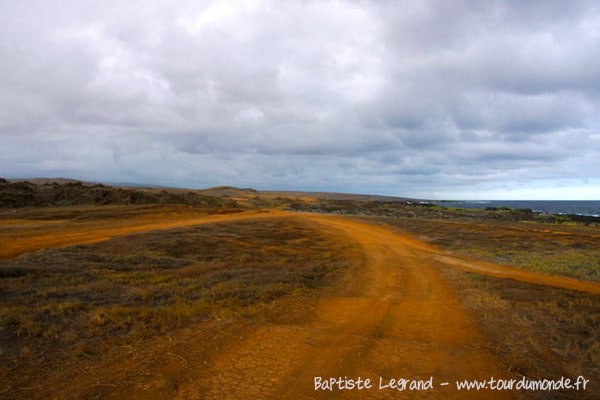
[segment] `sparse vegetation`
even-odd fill
[[[0,184],[0,208],[44,207],[55,206],[65,207],[76,205],[118,205],[145,204],[174,204],[198,206],[217,208],[238,208],[239,204],[233,200],[205,195],[193,190],[141,189],[123,188],[117,188],[100,184],[86,184],[79,182],[34,184],[27,182],[11,182],[1,179]]]
[[[534,379],[556,379],[562,376],[575,378],[580,375],[590,379],[595,386],[600,379],[600,297],[596,295],[579,293],[509,280],[496,279],[477,274],[450,269],[441,265],[437,268],[456,286],[463,303],[475,316],[483,333],[495,343],[492,351],[500,356],[508,366],[510,371]],[[593,390],[577,393],[571,392],[521,393],[523,399],[593,399],[598,394]]]
[[[27,387],[28,383],[54,372],[62,362],[72,367],[80,362],[92,360],[101,361],[103,356],[116,346],[140,346],[146,341],[204,321],[267,318],[275,316],[280,320],[291,320],[302,317],[303,307],[277,308],[277,301],[293,294],[295,299],[308,299],[318,293],[315,289],[330,285],[361,258],[357,251],[335,242],[306,223],[292,218],[204,225],[190,228],[131,235],[95,244],[35,252],[13,261],[0,263],[0,378],[21,387]]]
[[[474,223],[479,222],[502,223],[527,222],[561,224],[575,224],[573,223],[600,226],[600,217],[573,215],[556,215],[535,213],[529,209],[512,209],[507,207],[480,209],[454,208],[431,203],[406,200],[377,200],[313,199],[313,201],[302,201],[298,199],[290,199],[286,209],[297,211],[301,211],[347,215],[366,216],[377,216],[399,218],[416,218],[420,220],[461,221]]]
[[[351,215],[373,224],[382,224],[453,253],[527,269],[600,282],[600,234],[596,220],[542,215],[526,210],[501,209],[481,210],[455,209],[400,200],[288,197],[281,193],[268,195],[248,189],[214,188],[205,192],[152,189],[120,189],[74,182],[58,184],[11,183],[0,179],[0,238],[16,247],[34,237],[42,248],[52,247],[52,235],[75,235],[74,243],[90,243],[84,231],[117,232],[120,236],[97,243],[31,252],[31,248],[3,255],[11,261],[0,262],[0,398],[51,398],[54,393],[72,392],[74,398],[137,398],[136,393],[151,393],[159,398],[178,392],[175,386],[212,363],[207,351],[270,324],[290,325],[312,319],[313,308],[323,296],[349,292],[364,259],[360,249],[301,217],[272,217],[260,211],[266,217],[126,235],[128,226],[190,220],[256,208],[272,208]],[[463,304],[475,317],[492,351],[509,367],[507,373],[537,378],[580,375],[600,382],[600,296],[505,280],[457,270],[440,263],[435,267],[456,288]],[[592,399],[596,392],[518,393],[530,399]]]
[[[393,226],[400,230],[443,249],[482,260],[550,274],[555,274],[593,281],[600,281],[600,233],[595,226],[546,224],[534,222],[517,223],[482,221],[475,223],[458,219],[454,220],[435,220],[408,218],[379,218],[379,222]]]

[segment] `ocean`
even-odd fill
[[[502,201],[496,200],[488,201],[451,201],[437,202],[435,203],[445,207],[468,208],[473,208],[484,209],[488,207],[508,207],[514,209],[530,209],[536,212],[552,214],[570,214],[600,217],[600,201],[553,201],[513,200]]]

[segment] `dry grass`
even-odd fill
[[[361,264],[361,253],[299,218],[266,218],[125,236],[96,244],[36,252],[10,262],[0,262],[0,398],[50,398],[57,393],[63,398],[137,398],[135,389],[165,397],[177,391],[167,383],[193,378],[190,371],[201,370],[210,360],[206,353],[268,321],[283,323],[309,318],[314,299],[332,290],[342,290],[342,277]],[[451,281],[493,346],[493,350],[513,371],[530,377],[552,378],[581,375],[591,380],[592,389],[584,393],[536,393],[532,398],[573,398],[592,399],[600,390],[600,297],[487,277],[455,270],[439,264],[439,270]],[[594,227],[499,221],[440,220],[398,216],[391,218],[367,218],[368,222],[383,223],[450,251],[525,268],[600,281],[600,232]],[[33,225],[65,221],[83,226],[95,220],[106,221],[170,210],[154,206],[110,206],[7,210],[0,212],[0,218],[20,219]],[[156,380],[157,372],[170,379]]]
[[[600,229],[596,226],[547,224],[528,222],[481,222],[434,220],[407,218],[368,218],[367,220],[389,225],[399,230],[443,249],[482,260],[550,274],[555,274],[593,281],[600,281]]]
[[[0,381],[4,382],[0,391],[7,398],[23,397],[19,389],[31,386],[33,382],[42,382],[66,371],[76,370],[78,365],[95,365],[109,358],[114,349],[129,346],[139,349],[158,337],[171,334],[205,321],[264,320],[290,321],[305,316],[310,298],[322,294],[324,287],[333,285],[361,257],[357,251],[312,228],[310,224],[294,218],[279,218],[212,224],[189,228],[132,235],[96,244],[35,252],[13,261],[0,263]]]
[[[456,287],[463,303],[472,313],[478,321],[480,328],[493,344],[492,351],[504,360],[511,371],[533,379],[557,379],[562,376],[574,378],[580,375],[591,381],[585,392],[548,392],[520,393],[528,399],[596,399],[600,389],[600,296],[535,285],[509,280],[501,280],[472,273],[449,269],[442,264],[437,267]]]
[[[600,296],[497,278],[457,270],[444,264],[437,263],[438,270],[454,285],[465,307],[470,310],[479,323],[480,328],[493,345],[492,351],[506,363],[511,371],[531,378],[550,379],[583,376],[590,380],[591,387],[585,392],[550,392],[518,393],[528,399],[595,399],[600,391]],[[572,225],[568,226],[537,223],[480,222],[431,220],[408,218],[366,218],[369,221],[387,225],[449,251],[489,261],[516,266],[515,267],[591,280],[600,280],[600,231],[597,226]]]

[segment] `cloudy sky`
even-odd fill
[[[292,189],[384,194],[428,198],[499,199],[600,199],[600,7],[598,1],[294,1],[20,1],[0,0],[0,177],[69,177],[102,182],[132,182],[195,188],[224,185],[270,189]]]

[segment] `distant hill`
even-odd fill
[[[40,207],[78,205],[116,205],[139,204],[176,204],[218,208],[239,208],[239,204],[233,200],[209,195],[193,190],[171,189],[125,188],[84,182],[63,178],[54,179],[46,178],[22,180],[7,180],[0,177],[0,208]]]
[[[239,188],[231,186],[218,186],[199,190],[190,189],[170,188],[152,185],[129,183],[102,184],[66,178],[0,179],[0,208],[97,204],[185,204],[194,205],[219,203],[237,207],[242,206],[253,207],[278,206],[298,200],[307,201],[405,202],[419,200],[388,196],[323,192],[283,191],[260,191],[250,188]]]
[[[334,200],[363,201],[388,202],[401,201],[403,202],[408,201],[421,201],[419,200],[401,197],[377,195],[354,194],[331,192],[313,192],[291,191],[260,191],[261,194],[265,194],[286,197],[294,197],[313,198],[323,200]]]
[[[220,186],[201,190],[170,188],[132,187],[118,187],[63,178],[14,179],[10,180],[0,178],[0,209],[10,209],[28,207],[48,207],[98,205],[179,205],[199,207],[208,212],[221,212],[238,211],[243,209],[280,208],[294,211],[352,215],[365,215],[391,217],[478,220],[516,221],[535,220],[549,222],[579,222],[589,224],[600,224],[599,217],[573,215],[561,215],[555,216],[535,213],[527,209],[515,209],[505,208],[481,210],[447,208],[435,202],[388,196],[317,192],[285,191],[260,191],[249,188],[238,188],[230,186]]]
[[[218,186],[216,187],[198,190],[200,191],[198,192],[208,195],[220,197],[240,197],[244,198],[248,196],[255,196],[259,194],[259,191],[249,188],[238,188],[230,186]]]
[[[37,185],[51,184],[55,183],[59,184],[76,183],[80,183],[84,185],[94,185],[98,183],[89,182],[68,178],[62,178],[43,178],[21,179],[8,179],[7,181],[12,183],[27,182]]]

